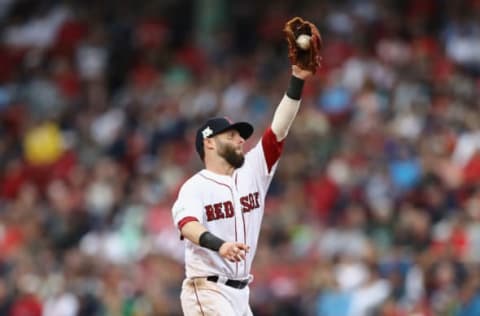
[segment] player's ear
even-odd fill
[[[215,147],[215,142],[213,137],[211,138],[206,138],[202,141],[204,141],[204,148],[207,149],[214,149]]]

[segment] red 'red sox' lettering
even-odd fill
[[[225,202],[206,205],[205,208],[207,219],[207,221],[217,220],[220,219],[233,217],[234,213],[234,209],[233,204],[231,201],[225,201]]]
[[[207,221],[210,221],[227,218],[230,218],[234,216],[234,207],[232,201],[227,201],[208,205],[205,206]],[[255,192],[244,196],[240,198],[240,202],[242,207],[242,212],[249,212],[254,209],[259,208],[260,205],[259,200],[259,192]]]
[[[242,206],[242,212],[245,212],[243,213],[249,212],[254,209],[259,208],[259,192],[254,192],[256,193],[250,193],[247,195],[240,198],[240,202]]]

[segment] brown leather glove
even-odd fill
[[[320,54],[321,44],[322,46],[321,36],[317,28],[314,24],[299,17],[294,17],[285,24],[284,30],[288,44],[289,51],[288,56],[292,65],[296,65],[301,68],[315,73],[320,64],[321,59]],[[303,49],[298,46],[296,40],[302,34],[310,35],[310,44],[307,49]]]

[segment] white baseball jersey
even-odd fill
[[[191,221],[198,221],[206,227],[209,231],[223,240],[241,242],[250,246],[250,250],[246,255],[246,260],[234,263],[222,258],[217,252],[197,245],[186,239],[186,247],[185,260],[187,278],[200,277],[214,275],[224,276],[230,279],[249,279],[252,262],[255,254],[264,211],[265,197],[278,163],[283,146],[283,141],[278,143],[275,136],[269,127],[265,132],[261,140],[245,156],[245,163],[230,176],[217,174],[205,169],[200,171],[185,182],[181,188],[177,199],[173,206],[172,211],[174,222],[180,230],[187,223]]]

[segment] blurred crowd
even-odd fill
[[[0,10],[0,316],[139,316],[180,315],[180,288],[183,277],[183,244],[171,218],[170,207],[182,182],[202,167],[193,145],[194,131],[205,118],[218,114],[252,122],[257,131],[247,145],[252,147],[271,121],[273,111],[283,95],[290,73],[282,27],[287,20],[297,14],[315,23],[323,34],[323,67],[305,87],[301,110],[287,139],[286,148],[269,193],[251,289],[251,305],[255,315],[381,316],[479,316],[480,308],[480,0],[449,0],[224,1],[220,0],[114,1],[72,0],[68,1],[2,0]]]

